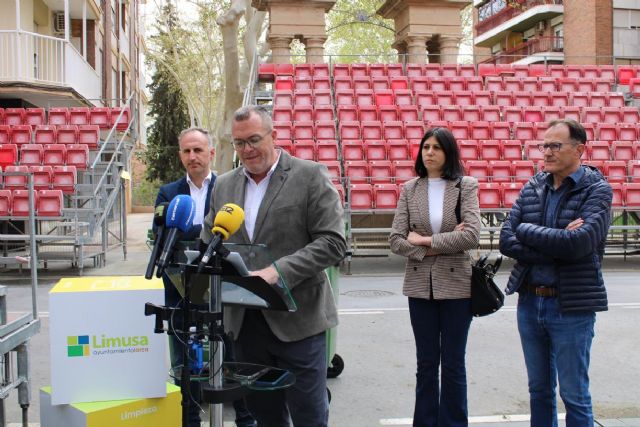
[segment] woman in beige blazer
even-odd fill
[[[400,195],[389,240],[393,253],[407,257],[403,293],[408,297],[410,317],[416,343],[417,363],[416,399],[413,425],[435,427],[468,426],[465,352],[468,333],[472,318],[470,300],[471,260],[466,251],[477,247],[479,240],[480,219],[477,179],[463,176],[464,172],[455,138],[447,128],[435,128],[428,131],[422,139],[415,166],[418,177],[405,184]],[[456,215],[458,200],[460,212]],[[438,374],[441,365],[441,382]]]

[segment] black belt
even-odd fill
[[[556,287],[542,286],[537,286],[533,284],[523,283],[517,291],[522,292],[542,297],[558,297],[558,291]]]

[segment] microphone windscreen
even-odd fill
[[[236,232],[244,221],[244,210],[239,206],[232,203],[227,203],[218,211],[214,219],[212,231],[215,235],[216,231],[221,234],[224,240]]]
[[[195,204],[192,198],[187,195],[177,195],[170,203],[167,211],[166,220],[166,224],[167,228],[176,228],[185,233],[191,229],[195,212]]]

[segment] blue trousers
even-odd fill
[[[295,342],[284,342],[278,339],[270,329],[260,310],[247,309],[242,328],[238,338],[242,355],[242,361],[276,367],[294,372],[296,379],[295,385],[283,390],[254,392],[246,397],[249,410],[257,421],[259,427],[287,427],[291,425],[289,418],[295,427],[326,427],[328,423],[329,406],[326,385],[327,366],[326,353],[326,338],[324,332]]]
[[[415,298],[409,298],[409,312],[416,344],[417,363],[416,384],[416,398],[413,422],[414,427],[459,427],[468,425],[467,392],[465,357],[467,339],[472,317],[470,299],[434,300]],[[439,373],[440,365],[442,369],[441,377]]]
[[[538,297],[534,295],[521,293],[518,300],[518,309],[517,313],[518,325],[528,376],[528,384],[530,396],[531,427],[557,427],[556,386],[558,381],[560,385],[560,395],[566,407],[566,427],[592,427],[594,423],[589,385],[588,371],[590,360],[590,350],[594,334],[595,312],[560,313],[558,299]]]

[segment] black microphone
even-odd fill
[[[215,252],[219,250],[219,245],[237,231],[244,220],[244,210],[239,206],[232,203],[227,203],[219,210],[215,217],[212,230],[213,236],[198,266],[197,272],[200,274]]]
[[[162,243],[167,212],[169,204],[168,202],[163,202],[155,208],[153,223],[156,227],[157,233],[154,240],[155,240],[145,275],[145,279],[150,280],[152,277]]]
[[[166,220],[166,227],[168,233],[163,246],[163,250],[157,265],[156,277],[161,277],[170,260],[176,242],[180,240],[183,234],[187,232],[192,228],[195,211],[195,203],[191,197],[187,195],[178,195],[170,203],[167,211]]]

